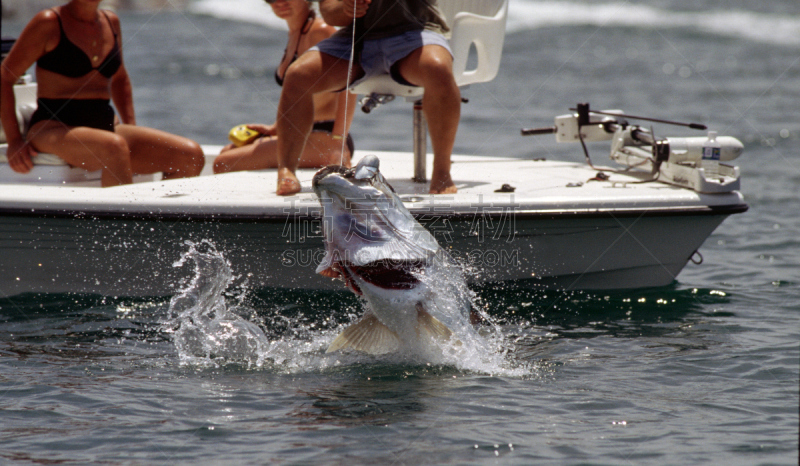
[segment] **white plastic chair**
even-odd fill
[[[498,73],[504,39],[509,0],[438,0],[438,6],[450,28],[449,43],[454,56],[453,72],[457,85],[461,87],[476,83],[492,81]],[[372,97],[372,103],[379,102],[387,96],[401,96],[412,101],[419,101],[424,93],[423,88],[398,84],[388,75],[382,75],[369,79],[350,88],[351,92]],[[414,109],[414,149],[415,161],[414,180],[421,182],[426,181],[425,166],[427,132],[420,104],[415,104]],[[475,68],[467,69],[470,53],[474,46],[476,62]],[[367,113],[372,107],[365,107]]]

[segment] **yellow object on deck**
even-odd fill
[[[249,128],[245,125],[240,125],[231,129],[228,136],[230,140],[235,146],[240,147],[247,144],[251,143],[261,135],[260,133]]]

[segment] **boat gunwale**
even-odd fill
[[[659,207],[647,207],[640,209],[595,209],[577,210],[573,209],[559,210],[520,210],[512,209],[490,210],[475,212],[460,212],[444,213],[434,208],[428,210],[416,209],[408,209],[417,218],[434,213],[438,216],[458,221],[474,219],[475,215],[491,218],[506,218],[511,212],[517,220],[535,219],[540,220],[570,218],[568,219],[610,217],[618,218],[643,217],[695,216],[733,215],[746,212],[750,207],[744,203],[727,205]],[[0,217],[28,217],[58,219],[93,220],[179,221],[187,222],[266,223],[293,221],[318,221],[322,216],[305,213],[276,215],[272,214],[212,213],[207,214],[200,212],[189,214],[182,212],[132,212],[72,210],[28,208],[0,208]]]

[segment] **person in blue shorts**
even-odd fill
[[[276,128],[278,136],[278,195],[289,195],[299,192],[301,188],[295,172],[313,123],[313,95],[346,88],[351,51],[355,50],[354,64],[350,74],[352,84],[379,74],[388,74],[397,82],[424,87],[423,110],[426,117],[434,154],[433,169],[429,193],[456,193],[456,188],[450,176],[450,160],[460,115],[461,96],[452,72],[452,53],[443,34],[448,28],[434,0],[320,0],[320,11],[326,22],[341,29],[300,56],[287,70],[278,109]],[[356,39],[353,45],[353,27]]]

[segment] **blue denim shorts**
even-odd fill
[[[392,68],[395,63],[409,55],[415,50],[425,45],[439,45],[445,48],[452,55],[447,39],[442,35],[432,31],[424,30],[417,30],[381,39],[364,41],[360,64],[365,74],[352,83],[356,84],[376,75],[389,74],[396,81],[401,84],[409,85],[398,73],[394,73]],[[351,37],[333,36],[320,42],[309,50],[316,50],[340,59],[350,60],[352,44]]]

